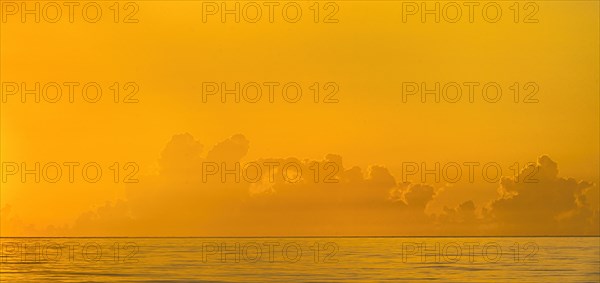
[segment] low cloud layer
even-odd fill
[[[475,203],[467,198],[457,207],[447,207],[440,213],[426,214],[427,207],[437,196],[437,189],[430,185],[401,182],[382,166],[372,166],[368,168],[344,167],[342,156],[330,154],[322,160],[303,160],[295,158],[267,158],[256,160],[243,160],[251,145],[243,135],[236,135],[219,143],[207,151],[202,144],[189,134],[174,135],[164,149],[159,160],[159,171],[154,175],[141,177],[139,183],[126,186],[126,200],[111,201],[81,214],[75,223],[58,227],[37,228],[21,222],[17,216],[11,214],[9,206],[2,208],[2,235],[11,236],[243,236],[328,235],[600,235],[598,207],[593,208],[586,199],[590,192],[598,189],[593,184],[559,176],[558,165],[547,156],[541,156],[535,166],[526,168],[513,178],[503,178],[499,185],[497,198],[488,203]],[[235,170],[237,165],[246,170],[246,175],[222,174],[222,169]],[[534,169],[537,182],[524,182]],[[218,171],[206,164],[218,165]],[[294,165],[284,168],[285,163]]]

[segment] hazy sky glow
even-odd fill
[[[320,13],[315,24],[313,2],[298,2],[303,12],[300,20],[293,24],[276,15],[271,24],[266,7],[258,23],[235,22],[232,15],[223,23],[218,13],[196,1],[144,1],[134,8],[121,6],[117,24],[109,2],[101,2],[102,19],[92,24],[76,16],[72,24],[64,12],[59,22],[21,23],[20,14],[4,14],[0,28],[1,148],[0,232],[2,236],[265,236],[370,235],[599,235],[599,105],[599,5],[597,1],[538,1],[537,23],[524,23],[533,8],[523,6],[516,24],[509,2],[500,2],[503,17],[494,24],[476,16],[472,23],[464,16],[458,23],[421,21],[420,14],[403,16],[402,2],[381,1],[371,6],[368,1],[335,2],[336,6],[317,5]],[[131,17],[139,22],[122,23],[135,10]]]

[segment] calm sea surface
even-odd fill
[[[268,282],[520,282],[600,282],[600,237],[562,237],[442,238],[403,238],[0,238],[1,250],[0,281],[5,282]]]

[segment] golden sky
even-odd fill
[[[481,17],[481,6],[476,7],[472,23],[464,6],[459,22],[450,24],[445,16],[436,24],[433,16],[405,15],[402,2],[382,1],[296,2],[303,16],[294,24],[281,15],[284,2],[275,7],[272,24],[263,1],[261,19],[255,24],[242,15],[238,24],[230,14],[223,24],[219,13],[202,16],[210,7],[195,1],[159,1],[121,2],[116,24],[113,2],[98,2],[103,17],[91,24],[81,16],[81,6],[76,7],[72,24],[66,6],[58,23],[49,23],[42,13],[39,24],[31,14],[21,21],[20,7],[2,1],[0,44],[2,186],[0,190],[1,236],[106,236],[431,235],[600,235],[598,202],[599,164],[599,5],[597,1],[541,1],[530,7],[520,1],[517,23],[513,2],[498,2],[503,14],[494,24]],[[297,183],[279,178],[257,182],[221,180],[218,174],[203,182],[203,164],[210,162],[230,166],[267,162],[300,164],[305,174]],[[418,164],[430,169],[436,165],[461,164],[462,176],[455,182],[418,173],[407,176],[408,166]],[[220,93],[208,95],[212,87],[234,89],[237,81],[252,99],[259,84],[263,96],[257,102],[237,101],[232,93],[222,103]],[[54,161],[64,173],[55,184],[31,174],[21,181],[23,163],[30,171],[39,162],[41,171]],[[407,94],[411,85],[433,90],[437,82],[450,101],[459,85],[463,95],[457,102],[435,101],[435,95]],[[36,82],[52,96],[59,85],[63,94],[57,102],[35,101],[35,94],[26,94],[22,102],[23,86],[34,90]],[[309,166],[315,162],[322,169],[331,164],[334,183],[311,180]],[[82,166],[95,162],[104,172],[96,184],[81,177]],[[489,181],[482,177],[483,164],[499,164],[503,177]],[[81,94],[85,85],[92,100],[97,85],[103,90],[98,102],[87,102]],[[298,102],[288,102],[282,94],[286,85],[292,99],[298,86],[303,92]],[[503,93],[497,102],[490,102],[482,94],[485,85],[492,99],[498,86]],[[78,162],[73,182],[69,182],[67,162]],[[466,163],[478,162],[473,181],[468,179]],[[52,19],[55,7],[43,7],[39,9]],[[119,164],[118,183],[114,181],[114,162]],[[254,7],[239,6],[252,17]],[[69,85],[74,85],[73,102],[69,101]],[[467,93],[470,84],[475,88],[471,102]],[[272,103],[268,97],[269,84],[274,90]],[[535,182],[522,182],[528,176],[535,176]],[[118,103],[114,101],[115,89],[119,89]]]

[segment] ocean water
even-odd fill
[[[352,237],[348,238],[1,238],[0,282],[266,282],[515,282],[600,282],[600,237],[531,237],[437,238],[407,237],[373,238]]]

